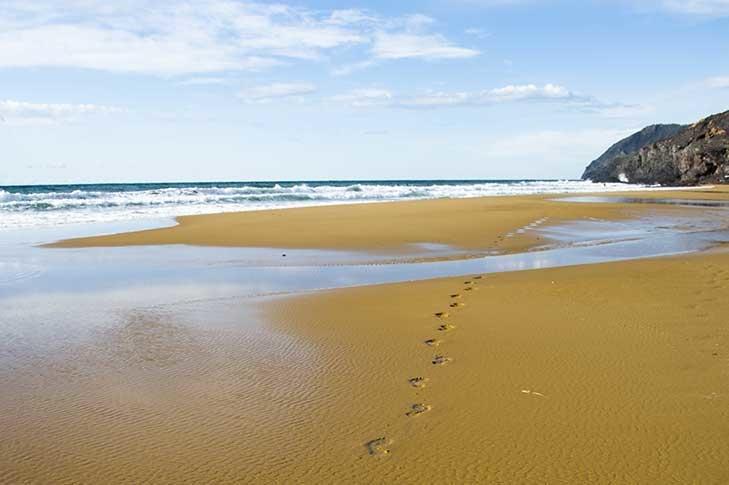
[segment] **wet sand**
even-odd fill
[[[273,301],[264,305],[271,332],[247,332],[232,323],[248,319],[241,310],[247,302],[227,300],[200,304],[192,313],[200,325],[188,325],[189,307],[151,308],[124,315],[119,324],[95,333],[86,345],[69,347],[2,369],[0,483],[189,483],[212,482],[277,483],[556,483],[726,483],[729,434],[729,328],[725,325],[729,304],[729,254],[711,254],[493,275],[336,290]]]
[[[637,210],[634,204],[577,204],[553,201],[556,196],[512,196],[465,199],[448,199],[327,206],[178,217],[176,226],[158,229],[61,241],[49,246],[65,248],[173,244],[190,244],[206,246],[237,246],[252,247],[403,251],[409,245],[424,243],[446,245],[461,249],[479,251],[490,249],[508,252],[521,251],[535,245],[537,241],[524,235],[510,238],[504,236],[539,220],[546,220],[552,223],[589,217],[615,219],[630,217]]]
[[[96,335],[82,354],[74,348],[27,364],[26,373],[0,372],[8,392],[0,400],[7,412],[1,415],[0,474],[1,482],[182,482],[425,483],[727,483],[729,327],[724,324],[729,308],[729,254],[717,250],[699,255],[363,287],[298,295],[258,304],[272,334],[262,338],[228,324],[219,328],[187,326],[177,317],[177,308],[124,315],[122,323]],[[563,203],[532,197],[496,200],[432,201],[183,218],[177,228],[63,243],[73,245],[177,243],[270,245],[288,233],[298,247],[395,248],[404,243],[429,241],[476,249],[507,240],[501,249],[511,251],[536,244],[526,237],[504,235],[541,218],[626,217],[648,207]],[[194,312],[199,321],[235,319],[245,302],[228,301],[204,304]],[[670,197],[727,198],[727,191],[673,192]],[[287,223],[271,229],[260,228],[277,218]],[[330,213],[326,226],[312,221]]]
[[[317,431],[312,425],[314,449],[302,450],[292,465],[274,472],[286,477],[309,476],[314,481],[403,481],[411,483],[724,483],[728,481],[729,391],[729,328],[725,323],[729,302],[729,254],[714,254],[491,275],[475,280],[470,277],[332,291],[322,295],[299,297],[271,310],[274,320],[318,343],[324,351],[319,365],[330,370],[321,384],[329,397],[326,409],[311,411],[327,425]],[[413,405],[423,412],[412,415]]]
[[[300,297],[270,310],[275,320],[334,351],[322,365],[333,369],[325,383],[332,397],[331,408],[346,410],[334,419],[329,414],[327,435],[321,438],[337,456],[317,479],[337,472],[342,480],[367,481],[530,483],[723,483],[729,480],[727,446],[729,329],[724,322],[729,303],[729,253],[717,251],[708,254],[484,276],[475,276],[333,291],[322,295]],[[321,456],[292,470],[292,477],[308,469],[318,469],[325,461]],[[694,193],[678,195],[694,199]]]

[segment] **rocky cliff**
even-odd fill
[[[619,142],[587,167],[582,177],[597,182],[622,182],[669,185],[693,185],[705,183],[729,183],[729,111],[706,118],[690,126],[672,125],[653,125]]]
[[[673,124],[657,124],[649,126],[638,132],[633,134],[628,137],[617,142],[598,158],[589,164],[582,176],[583,180],[589,179],[598,182],[618,182],[618,174],[615,170],[615,161],[618,157],[622,157],[635,154],[642,148],[648,145],[675,135],[686,127],[685,125]]]

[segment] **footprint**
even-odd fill
[[[453,359],[446,357],[442,355],[436,355],[432,360],[432,364],[435,365],[444,365],[450,363]]]
[[[389,445],[391,445],[392,441],[385,437],[381,437],[368,441],[365,445],[368,451],[371,456],[382,456],[386,455],[390,453]]]
[[[472,284],[472,281],[468,280],[469,281],[464,281],[463,285],[464,283],[464,285],[468,285]]]
[[[408,381],[411,386],[415,388],[422,388],[426,387],[427,382],[428,378],[417,376],[409,379]]]
[[[455,294],[451,294],[450,297],[454,299],[459,299],[463,296],[461,294],[457,293]]]
[[[406,412],[406,416],[411,417],[417,416],[431,410],[431,407],[432,406],[420,403],[415,403],[417,404],[413,404],[408,412]]]
[[[428,339],[424,341],[425,344],[431,347],[438,347],[441,343],[441,341],[437,339]]]
[[[478,280],[483,278],[483,276],[481,275],[477,276],[474,276],[473,279]]]
[[[474,287],[467,287],[463,289],[465,290],[463,291],[472,291],[477,289]]]
[[[447,318],[449,317],[449,313],[445,312],[438,312],[434,314],[437,318]]]
[[[455,302],[448,305],[452,308],[453,308],[465,306],[465,303],[459,302]]]
[[[438,327],[438,331],[445,332],[450,331],[455,329],[456,327],[455,325],[447,324],[443,324]]]

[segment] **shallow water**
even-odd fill
[[[538,221],[516,232],[535,232],[550,242],[537,250],[523,253],[499,255],[486,252],[480,256],[469,253],[470,258],[413,263],[414,259],[466,257],[466,253],[445,246],[423,244],[395,253],[256,248],[216,248],[179,245],[174,246],[66,249],[46,249],[35,245],[62,237],[140,227],[102,226],[13,233],[0,244],[0,330],[4,338],[0,344],[0,361],[14,358],[21,347],[50,346],[82,339],[92,330],[117,326],[120,315],[163,308],[182,315],[185,304],[208,305],[212,314],[224,300],[236,301],[238,305],[257,298],[315,290],[406,281],[480,273],[515,271],[605,262],[699,251],[729,240],[724,210],[702,211],[700,218],[689,215],[681,217],[652,216],[625,221],[590,220],[543,227]]]
[[[3,233],[0,245],[0,417],[5,443],[0,454],[0,482],[112,479],[141,480],[162,469],[166,480],[183,479],[190,467],[177,467],[165,455],[195,464],[196,476],[225,480],[219,471],[240,474],[253,465],[235,455],[247,438],[274,422],[295,429],[301,417],[296,412],[301,403],[320,398],[313,390],[325,369],[317,365],[319,349],[311,343],[262,325],[255,302],[295,292],[479,273],[515,271],[700,251],[729,238],[724,209],[701,210],[701,216],[650,217],[618,222],[594,220],[551,226],[536,221],[514,233],[537,232],[550,242],[535,252],[418,263],[411,260],[466,256],[457,249],[426,243],[393,253],[178,246],[74,249],[45,249],[35,245],[64,237],[144,228],[151,224],[89,226]],[[288,443],[280,442],[283,455]]]
[[[128,291],[135,287],[197,288],[202,292],[212,291],[218,296],[255,296],[442,277],[473,273],[488,273],[553,267],[675,254],[702,250],[727,239],[725,211],[703,211],[701,216],[651,216],[625,221],[589,220],[543,227],[538,220],[514,233],[533,232],[551,242],[536,250],[524,253],[501,255],[486,251],[480,255],[441,245],[423,243],[395,252],[367,252],[297,249],[199,247],[182,245],[108,248],[52,249],[37,247],[40,243],[91,232],[92,228],[84,227],[82,231],[17,231],[6,237],[0,247],[0,299],[32,295],[80,293],[121,290]],[[117,225],[98,227],[96,232],[103,231],[138,229],[140,224],[130,227]],[[164,297],[157,303],[170,303]]]
[[[724,208],[729,207],[729,201],[701,199],[684,199],[662,198],[647,198],[625,197],[599,196],[571,196],[556,200],[571,202],[592,203],[615,203],[671,205],[689,207],[719,207]]]

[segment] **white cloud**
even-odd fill
[[[328,49],[365,42],[366,38],[355,30],[332,24],[312,12],[285,6],[227,0],[194,0],[187,2],[178,0],[107,2],[99,0],[73,1],[41,0],[36,2],[13,2],[1,8],[0,13],[6,24],[0,37],[0,67],[69,66],[110,71],[135,72],[168,75],[233,70],[256,70],[278,65],[289,59],[317,59]]]
[[[271,83],[273,84],[254,86],[242,89],[238,94],[238,98],[250,103],[256,103],[269,102],[275,99],[286,98],[290,97],[301,96],[315,92],[317,88],[313,85],[308,83]]]
[[[420,14],[413,14],[407,16],[402,19],[402,22],[406,30],[412,32],[422,31],[432,25],[436,23],[435,19],[426,15]]]
[[[336,25],[351,25],[365,23],[369,23],[373,24],[378,23],[382,20],[375,15],[358,9],[344,9],[340,10],[334,10],[330,15],[327,21],[328,23]]]
[[[634,116],[645,112],[646,108],[638,105],[628,105],[620,103],[610,103],[599,100],[593,97],[572,91],[563,86],[552,84],[547,84],[540,86],[532,84],[508,85],[503,87],[475,92],[432,92],[420,95],[403,98],[397,101],[399,106],[410,108],[431,108],[455,106],[482,106],[518,102],[545,102],[556,103],[573,110],[595,113],[614,118]]]
[[[35,103],[12,100],[0,100],[0,123],[6,123],[12,125],[27,125],[52,124],[77,121],[85,117],[93,115],[105,115],[125,112],[125,110],[116,107],[90,104],[61,104]]]
[[[688,14],[712,16],[720,16],[729,15],[729,0],[662,0],[660,3],[662,7],[675,12]]]
[[[720,89],[725,88],[729,88],[729,76],[720,76],[718,77],[713,77],[709,78],[705,81],[705,85],[711,88],[716,88]]]
[[[421,95],[409,97],[400,100],[399,105],[407,107],[429,107],[471,105],[482,105],[529,100],[536,101],[551,101],[555,100],[584,102],[587,98],[578,95],[561,86],[552,84],[546,84],[540,87],[534,84],[510,85],[493,89],[474,92],[432,92]]]
[[[680,14],[704,16],[725,16],[729,15],[729,0],[591,0],[592,3],[615,4],[622,6],[634,7],[643,10],[650,11],[661,10]],[[503,7],[523,5],[547,5],[551,0],[450,0],[456,2],[485,7]],[[574,3],[581,3],[583,0],[574,0]]]
[[[512,101],[528,99],[563,99],[576,96],[563,86],[552,84],[546,84],[541,87],[534,84],[527,84],[525,85],[509,85],[504,87],[493,89],[482,94],[484,98],[496,101]]]
[[[720,17],[729,15],[729,0],[602,0],[603,3],[612,3],[622,7],[632,8],[642,13],[653,14],[658,11],[670,14],[674,14],[683,16],[712,17]],[[597,2],[601,0],[591,0]]]
[[[390,104],[393,97],[392,93],[389,90],[376,88],[366,88],[362,89],[357,89],[344,94],[337,95],[332,98],[334,101],[346,103],[354,107],[386,106]]]
[[[216,77],[192,77],[179,82],[180,85],[187,86],[194,86],[217,85],[225,85],[230,84],[231,80],[226,78]]]
[[[442,36],[437,34],[393,33],[380,32],[375,35],[372,53],[375,58],[382,59],[401,59],[410,58],[433,59],[445,59],[468,58],[479,55],[479,51],[454,45]]]
[[[547,84],[540,86],[532,84],[508,85],[503,87],[479,91],[433,91],[412,95],[397,95],[388,90],[379,88],[359,89],[332,97],[334,101],[344,102],[354,107],[371,107],[375,106],[430,109],[463,106],[484,106],[507,103],[522,102],[553,102],[573,110],[597,113],[607,117],[629,117],[644,113],[648,108],[638,105],[628,105],[620,103],[607,103],[590,96],[582,95],[557,84]]]
[[[470,104],[476,104],[473,93],[463,92],[430,92],[425,94],[416,96],[405,97],[398,100],[397,105],[405,107],[421,108],[432,108],[450,106],[454,106]]]
[[[258,70],[302,60],[318,60],[334,54],[342,48],[375,43],[375,55],[391,59],[408,57],[431,58],[460,58],[475,55],[476,51],[456,46],[438,34],[414,34],[409,31],[422,30],[434,22],[428,17],[417,15],[401,18],[382,18],[365,11],[354,9],[325,12],[279,4],[240,0],[129,0],[110,2],[103,0],[6,0],[0,4],[0,67],[73,67],[118,72],[129,72],[169,76],[243,70]]]

